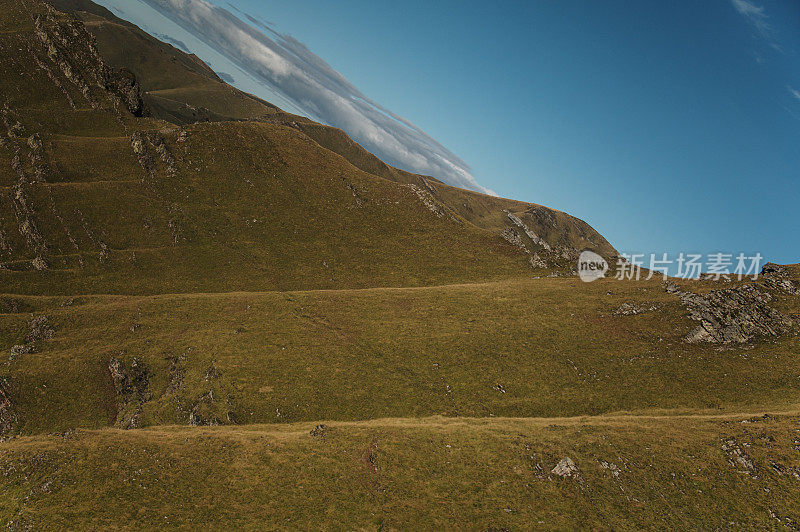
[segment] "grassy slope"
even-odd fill
[[[160,120],[127,116],[92,81],[93,70],[71,57],[72,69],[88,80],[90,97],[85,97],[46,55],[43,46],[31,37],[33,22],[21,16],[15,19],[22,31],[0,35],[0,47],[24,46],[26,53],[0,58],[10,124],[18,120],[24,127],[0,147],[3,159],[8,161],[0,194],[0,226],[11,247],[0,251],[8,271],[0,271],[0,293],[138,293],[430,285],[524,276],[530,271],[521,253],[492,232],[431,212],[410,188],[360,170],[291,127],[259,122],[231,122],[191,125],[182,130]],[[16,174],[9,169],[15,156],[21,162],[28,182],[21,189],[42,239],[50,269],[44,273],[31,270],[30,262],[40,251],[23,238]],[[142,170],[129,138],[143,130],[155,139],[144,143],[154,171]],[[29,137],[37,134],[43,143],[37,155],[30,146]],[[163,159],[155,147],[162,141],[174,162]],[[36,63],[49,65],[59,84],[55,84]],[[34,182],[35,156],[46,181]],[[33,94],[20,89],[31,82],[42,88]]]
[[[267,121],[291,125],[307,135],[320,145],[342,156],[357,168],[393,181],[414,184],[429,192],[455,216],[475,226],[497,233],[514,226],[508,220],[508,212],[517,214],[533,232],[553,246],[559,245],[581,250],[587,248],[595,250],[606,257],[616,256],[617,252],[609,242],[585,222],[566,213],[535,204],[487,195],[447,185],[434,178],[410,173],[388,165],[356,143],[340,129],[316,123],[304,118],[282,112],[278,112],[262,119]]]
[[[561,245],[578,249],[591,248],[608,257],[618,254],[612,245],[586,223],[565,213],[538,205],[489,196],[442,184],[432,177],[416,175],[388,165],[356,143],[342,130],[283,112],[271,105],[219,81],[215,74],[197,68],[197,59],[157,40],[86,0],[49,0],[57,7],[75,12],[87,22],[89,29],[97,39],[100,50],[112,66],[128,68],[139,77],[154,115],[180,124],[200,120],[249,119],[289,125],[301,131],[321,146],[343,157],[360,170],[400,183],[413,183],[428,190],[452,212],[462,219],[481,228],[496,232],[511,227],[505,211],[515,212],[541,237],[552,245]],[[524,214],[532,208],[546,216],[532,217]]]
[[[709,418],[471,419],[378,420],[356,423],[330,423],[323,436],[310,436],[313,423],[229,428],[164,428],[126,431],[107,430],[18,439],[0,448],[0,522],[20,527],[115,528],[202,527],[260,529],[443,529],[487,530],[574,529],[790,529],[796,523],[800,497],[798,489],[800,418],[796,413],[767,418],[744,416]],[[563,457],[571,457],[579,469],[579,478],[563,479],[549,472]],[[753,467],[750,471],[721,447],[731,440]]]
[[[187,128],[187,142],[177,143],[177,130],[163,136],[178,162],[174,176],[162,164],[154,179],[147,177],[122,137],[95,139],[60,136],[47,141],[53,154],[50,166],[66,169],[61,178],[82,180],[31,186],[32,204],[51,208],[38,210],[39,225],[51,250],[51,272],[1,272],[8,293],[136,293],[362,287],[376,284],[394,286],[448,283],[526,275],[525,259],[503,240],[487,231],[434,215],[409,188],[359,171],[337,155],[317,147],[291,128],[261,123],[196,124]],[[99,244],[83,237],[84,219],[96,241],[102,239],[111,250],[108,262],[98,264]],[[85,266],[76,269],[76,252],[68,234],[73,234]],[[87,152],[100,159],[92,172],[78,173],[96,157],[83,157]],[[121,147],[121,157],[103,158],[105,148]],[[126,183],[104,183],[104,177],[125,175]],[[14,217],[6,218],[7,234],[14,234]],[[60,216],[69,230],[64,230],[56,219]],[[220,143],[222,139],[237,139],[235,144]]]
[[[98,428],[115,422],[117,398],[107,368],[112,356],[130,364],[135,359],[149,367],[149,388],[141,419],[141,425],[188,423],[190,413],[210,390],[216,398],[209,407],[221,422],[280,422],[325,419],[354,420],[380,417],[453,416],[556,416],[593,415],[621,411],[732,411],[790,407],[800,396],[798,338],[792,337],[721,348],[683,343],[681,339],[694,327],[676,297],[663,291],[657,282],[623,283],[611,280],[582,286],[578,280],[544,279],[440,287],[262,293],[192,294],[139,297],[85,296],[64,307],[65,298],[12,298],[20,303],[18,313],[0,315],[4,352],[24,341],[31,316],[47,315],[56,330],[53,339],[43,342],[40,352],[13,358],[3,370],[20,417],[19,430],[29,434],[78,427]],[[624,302],[659,306],[657,310],[632,317],[612,314]],[[796,299],[786,298],[787,312],[799,313]]]

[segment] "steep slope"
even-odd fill
[[[8,2],[0,44],[5,51],[20,47],[22,54],[3,53],[1,64],[4,136],[2,151],[4,189],[0,189],[0,229],[3,235],[3,291],[26,293],[124,292],[131,293],[393,286],[451,283],[526,275],[530,270],[520,252],[497,236],[442,212],[418,190],[362,171],[291,127],[256,121],[197,123],[183,127],[146,116],[147,102],[139,98],[139,79],[107,65],[80,21],[44,8],[43,4]],[[22,89],[32,84],[42,88],[34,93]]]
[[[275,106],[237,90],[223,82],[208,66],[195,56],[184,53],[167,43],[159,41],[128,22],[117,17],[106,9],[88,0],[49,0],[56,9],[78,15],[97,42],[98,49],[106,62],[114,68],[123,68],[135,73],[142,87],[144,99],[152,115],[179,124],[202,121],[252,118],[276,112]]]
[[[90,30],[97,38],[100,51],[113,66],[130,69],[141,78],[153,115],[179,124],[199,120],[246,119],[282,124],[303,132],[321,146],[339,154],[360,170],[397,182],[414,185],[423,197],[428,196],[445,211],[473,225],[500,234],[527,255],[533,266],[568,271],[572,269],[580,251],[591,249],[612,260],[617,256],[616,250],[598,233],[586,223],[565,213],[539,205],[493,197],[445,185],[432,177],[418,175],[391,167],[352,140],[340,129],[316,123],[306,118],[282,112],[272,106],[268,109],[243,105],[239,102],[255,99],[213,79],[200,82],[191,67],[183,67],[196,59],[174,48],[165,46],[138,29],[131,29],[121,33],[115,26],[115,17],[109,13],[102,18],[96,6],[89,0],[50,0],[58,8],[67,8],[87,21]],[[191,109],[191,113],[179,116],[171,113],[175,105]],[[210,98],[221,91],[239,95],[240,101],[233,98]],[[170,88],[163,90],[164,81],[151,82],[154,77],[166,79]],[[162,97],[168,97],[173,107],[165,107]]]

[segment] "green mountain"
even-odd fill
[[[337,129],[286,112],[226,84],[206,65],[86,0],[0,0],[0,494],[0,522],[12,528],[110,528],[203,527],[363,529],[790,528],[800,524],[800,344],[798,340],[800,266],[768,266],[759,281],[580,281],[573,275],[579,252],[589,248],[614,263],[617,251],[589,225],[573,216],[539,205],[482,195],[388,166]]]

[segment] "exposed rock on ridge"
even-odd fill
[[[690,343],[704,342],[719,343],[743,343],[760,336],[774,337],[790,332],[795,326],[794,321],[769,305],[773,297],[768,291],[757,285],[747,285],[726,289],[713,290],[705,295],[679,290],[674,283],[667,283],[665,287],[668,292],[675,293],[690,312],[690,318],[701,323],[684,339]]]

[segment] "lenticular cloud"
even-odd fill
[[[487,193],[492,193],[478,184],[463,161],[413,124],[366,97],[344,77],[300,42],[288,35],[278,33],[267,24],[241,12],[251,25],[229,12],[204,0],[142,0],[241,67],[271,91],[280,95],[312,119],[341,128],[367,149],[391,164],[407,170],[436,177],[450,184]]]

